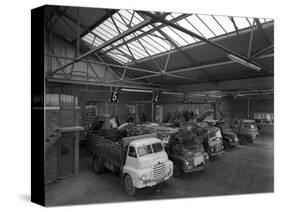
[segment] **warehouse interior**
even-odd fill
[[[274,124],[274,19],[255,17],[239,17],[166,12],[154,12],[119,9],[111,9],[57,6],[45,6],[45,26],[44,53],[46,138],[45,153],[45,184],[47,205],[128,201],[188,197],[223,195],[247,193],[273,192]],[[255,141],[224,152],[224,156],[211,160],[206,170],[174,177],[155,189],[151,188],[141,190],[137,196],[131,197],[125,194],[117,176],[108,172],[101,175],[92,172],[91,157],[87,149],[87,133],[99,116],[103,121],[102,129],[112,129],[110,119],[117,116],[120,124],[126,123],[131,116],[135,125],[143,123],[170,123],[176,119],[181,120],[185,112],[195,114],[197,118],[210,111],[205,120],[254,120],[259,130],[259,135]]]

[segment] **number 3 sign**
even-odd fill
[[[117,91],[113,91],[111,94],[111,102],[114,103],[118,102],[119,97],[119,93]]]

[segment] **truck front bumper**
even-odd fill
[[[208,161],[205,161],[200,164],[196,166],[184,166],[183,171],[185,173],[189,173],[203,170],[204,169],[208,166]]]
[[[224,150],[222,150],[218,152],[209,152],[210,157],[218,157],[222,156],[222,155],[224,152]]]
[[[166,173],[165,177],[162,178],[157,181],[152,180],[154,179],[140,180],[142,179],[137,180],[137,184],[135,186],[136,188],[140,188],[151,187],[159,184],[169,179],[173,174],[172,172],[167,174]]]

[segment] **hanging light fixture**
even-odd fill
[[[257,71],[261,71],[261,67],[254,65],[254,64],[247,61],[234,55],[230,54],[228,54],[228,58],[233,61],[245,66],[252,69]]]

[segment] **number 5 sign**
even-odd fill
[[[119,98],[119,93],[117,91],[113,91],[112,93],[111,91],[111,102],[114,103],[118,102]]]
[[[159,99],[160,94],[157,92],[155,93],[154,93],[152,101],[156,103],[160,100]]]

